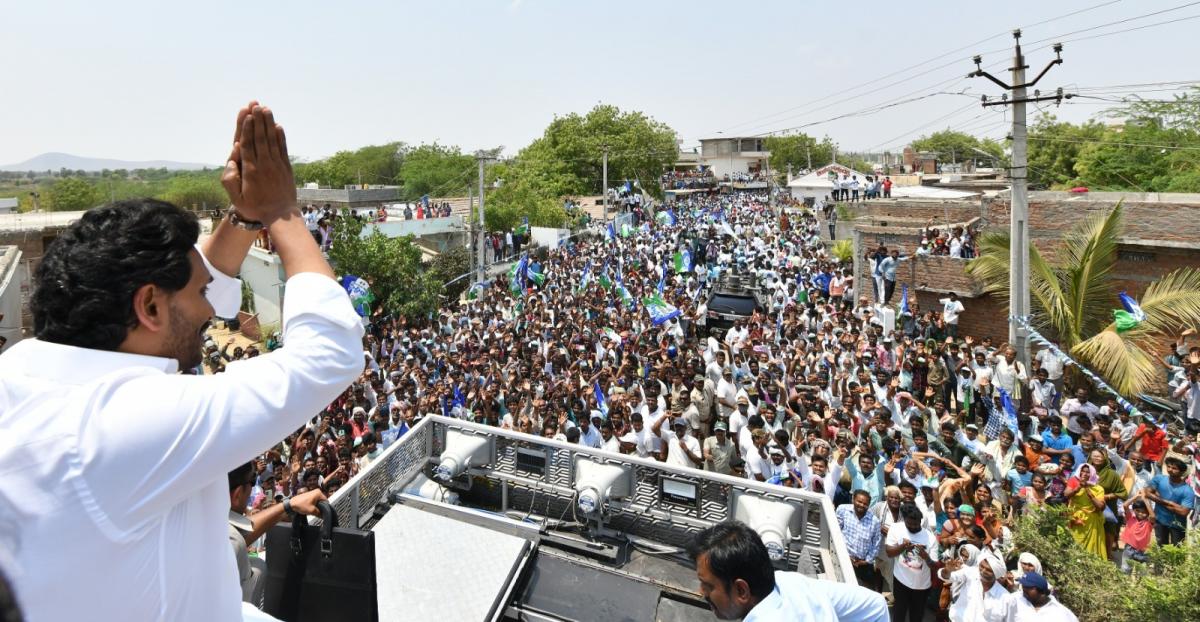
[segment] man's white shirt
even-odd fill
[[[228,472],[270,447],[313,416],[316,405],[329,403],[362,372],[361,323],[344,292],[331,278],[304,272],[287,281],[283,321],[285,348],[253,359],[230,363],[226,374],[200,376],[178,375],[175,359],[78,348],[31,339],[15,345],[0,358],[0,473],[0,548],[10,551],[13,567],[6,567],[25,615],[29,620],[242,620],[241,594],[236,565],[228,540]],[[220,317],[236,314],[241,283],[213,269],[208,298]],[[63,585],[72,586],[64,598]]]

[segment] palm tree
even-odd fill
[[[1186,328],[1200,326],[1200,270],[1189,268],[1175,270],[1150,284],[1138,302],[1147,317],[1134,328],[1118,333],[1111,314],[1120,304],[1111,281],[1122,227],[1123,209],[1120,203],[1106,214],[1093,214],[1065,234],[1052,259],[1046,257],[1030,244],[1030,287],[1034,327],[1056,341],[1062,349],[1107,379],[1112,386],[1127,396],[1149,390],[1161,376],[1155,353],[1166,338],[1173,337]],[[1003,300],[1008,298],[1010,236],[1005,231],[982,235],[979,244],[979,256],[968,264],[967,272],[985,284],[985,290]]]

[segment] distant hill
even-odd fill
[[[74,170],[94,171],[124,169],[128,170],[165,168],[169,170],[199,170],[205,168],[220,168],[216,165],[159,160],[147,161],[130,161],[84,157],[61,153],[45,153],[20,163],[0,166],[0,171],[58,171],[63,168]]]

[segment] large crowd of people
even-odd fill
[[[1083,548],[1126,569],[1145,560],[1148,546],[1179,542],[1195,520],[1196,438],[1141,421],[1084,385],[1064,386],[1069,370],[1049,351],[1038,352],[1028,370],[1009,345],[957,332],[958,315],[971,312],[952,294],[936,309],[920,311],[913,299],[890,327],[877,302],[825,248],[816,214],[798,210],[779,215],[762,194],[739,193],[677,201],[666,218],[650,216],[663,206],[638,206],[637,219],[619,233],[597,222],[595,232],[554,251],[531,253],[520,273],[472,288],[467,301],[426,319],[375,313],[364,339],[365,372],[310,422],[256,459],[253,491],[245,499],[250,514],[304,491],[335,492],[427,414],[443,414],[515,431],[830,496],[859,582],[891,596],[893,620],[921,620],[929,608],[955,620],[1070,619],[1074,616],[1058,603],[1036,557],[1014,549],[1011,527],[1019,515],[1041,505],[1069,510],[1069,530]],[[723,331],[714,330],[706,296],[732,275],[753,280],[759,288],[760,308]],[[1200,348],[1181,337],[1175,345],[1185,398],[1198,419]],[[928,234],[961,249],[966,231]],[[665,304],[651,311],[643,301],[657,293]]]

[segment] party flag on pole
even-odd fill
[[[655,326],[661,325],[670,319],[681,316],[681,311],[672,305],[664,301],[660,295],[656,294],[655,295],[643,298],[643,303]]]
[[[1146,319],[1146,315],[1135,299],[1130,296],[1124,291],[1119,293],[1119,298],[1124,308],[1123,310],[1114,310],[1113,314],[1117,333],[1125,332],[1137,326]]]

